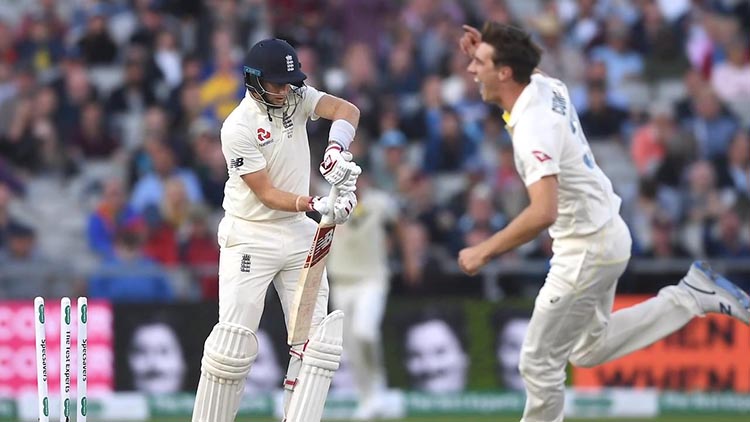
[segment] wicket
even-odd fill
[[[70,401],[71,379],[71,323],[72,315],[70,298],[64,296],[61,300],[60,323],[60,422],[70,422],[71,405]],[[44,298],[36,297],[34,301],[34,308],[36,360],[38,396],[38,408],[39,422],[49,422],[49,402],[47,362],[47,347],[45,325]],[[76,422],[86,422],[87,404],[87,325],[88,316],[87,298],[79,297],[77,301],[77,316],[78,340],[77,344],[78,364]]]

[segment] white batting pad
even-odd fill
[[[201,375],[196,395],[195,405],[192,418],[192,422],[230,422],[234,421],[245,385],[245,379],[258,354],[258,342],[254,333],[250,330],[239,325],[219,322],[213,329],[205,343],[201,369]]]
[[[302,364],[294,387],[285,422],[317,422],[321,420],[325,401],[333,375],[339,367],[341,358],[343,338],[343,312],[337,310],[325,317],[321,322],[315,333],[309,340],[303,350]]]

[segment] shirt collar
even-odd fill
[[[524,108],[526,108],[535,96],[537,89],[532,76],[531,81],[523,90],[517,99],[510,112],[505,111],[503,115],[504,120],[508,126],[513,127],[517,123]]]

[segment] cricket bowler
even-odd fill
[[[621,200],[613,191],[611,182],[596,164],[564,83],[535,71],[542,53],[526,32],[510,26],[489,22],[481,30],[467,26],[459,42],[461,49],[472,59],[467,70],[474,76],[484,101],[500,106],[505,112],[503,117],[512,139],[516,169],[527,187],[530,204],[507,226],[482,243],[459,251],[458,262],[465,274],[474,275],[490,260],[535,238],[547,228],[553,240],[553,255],[545,282],[538,294],[529,327],[522,347],[519,368],[524,381],[527,395],[522,422],[555,422],[563,420],[565,371],[568,361],[577,366],[591,367],[617,358],[647,346],[681,328],[693,318],[708,313],[723,313],[748,324],[750,317],[750,296],[702,262],[694,262],[680,284],[662,288],[656,296],[635,306],[611,313],[618,278],[622,275],[630,258],[631,235],[619,212]]]
[[[305,212],[313,211],[332,216],[335,225],[347,221],[357,202],[354,189],[361,168],[341,156],[354,139],[360,111],[351,103],[303,84],[306,78],[295,50],[284,40],[268,39],[256,43],[247,54],[244,68],[245,96],[224,122],[221,131],[222,150],[227,164],[229,177],[225,186],[223,207],[226,213],[218,227],[218,241],[220,248],[219,277],[219,320],[205,342],[200,378],[192,418],[192,422],[230,422],[235,419],[243,392],[245,380],[258,353],[257,333],[268,287],[271,282],[278,293],[287,323],[298,280],[317,227],[316,222],[306,217]],[[319,422],[305,415],[321,413],[333,373],[338,368],[341,352],[342,313],[338,310],[327,315],[329,289],[325,273],[323,274],[312,319],[311,338],[306,344],[293,347],[285,382],[285,420],[289,422]],[[339,195],[331,207],[326,198],[309,196],[310,174],[310,153],[305,123],[321,117],[332,121],[327,148],[320,169],[325,179],[338,189]],[[306,397],[294,397],[294,386],[304,381]],[[293,399],[295,403],[293,415],[288,410]]]

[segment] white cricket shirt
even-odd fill
[[[611,182],[597,165],[580,125],[577,114],[570,100],[567,88],[561,81],[541,74],[534,74],[514,105],[512,111],[503,115],[513,142],[515,164],[518,172],[527,187],[548,175],[558,175],[558,218],[548,231],[553,239],[588,235],[597,231],[619,213],[621,200],[613,191]]]
[[[387,223],[395,221],[397,213],[397,203],[385,193],[369,187],[359,200],[358,204],[347,223],[337,226],[332,246],[326,266],[331,278],[335,282],[342,280],[379,280],[384,283],[388,283],[389,274],[388,261],[387,233],[386,229]]]
[[[318,116],[314,114],[315,107],[324,93],[306,85],[302,90],[302,97],[294,113],[284,119],[272,116],[270,121],[265,108],[253,100],[249,92],[236,108],[232,111],[223,124],[221,131],[222,151],[227,164],[229,178],[225,185],[223,207],[228,215],[251,221],[266,221],[293,216],[299,213],[274,210],[267,207],[261,202],[242,179],[242,175],[255,172],[266,168],[273,186],[280,190],[302,195],[308,195],[310,180],[310,153],[306,125],[308,119],[316,120]]]

